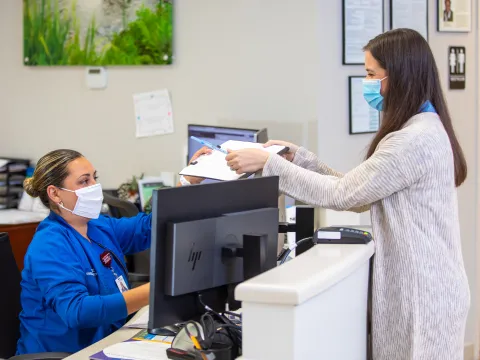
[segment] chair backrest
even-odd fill
[[[21,308],[20,298],[21,286],[21,275],[15,260],[10,243],[8,233],[0,233],[0,286],[2,293],[0,296],[0,358],[8,358],[15,355],[16,351],[17,343],[20,334],[19,325],[20,327],[19,316]]]
[[[104,198],[104,202],[109,206],[112,216],[116,218],[125,217],[132,217],[138,215],[139,211],[136,205],[128,201],[122,200],[104,191],[103,194]]]

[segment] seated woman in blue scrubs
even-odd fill
[[[89,161],[78,152],[71,150],[56,150],[47,154],[39,160],[32,178],[26,180],[24,186],[27,193],[34,197],[39,197],[44,205],[51,209],[49,216],[39,225],[25,257],[22,275],[21,314],[21,334],[17,350],[19,354],[54,351],[74,353],[102,339],[122,326],[128,316],[148,304],[150,288],[148,284],[130,290],[123,256],[142,251],[150,247],[151,217],[142,213],[132,218],[114,219],[100,214],[103,198],[101,185],[97,181],[97,172]]]

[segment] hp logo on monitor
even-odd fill
[[[196,266],[197,261],[199,261],[201,257],[202,251],[194,251],[195,243],[193,243],[192,246],[189,257],[188,262],[193,262],[192,267],[192,271],[194,271]]]

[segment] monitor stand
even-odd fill
[[[176,336],[176,332],[173,331],[168,329],[169,326],[168,326],[161,328],[149,329],[148,331],[150,334],[162,336]]]
[[[268,239],[268,235],[248,234],[250,235],[243,235],[243,247],[234,246],[222,247],[222,257],[229,258],[239,257],[243,259],[243,280],[245,281],[266,271],[266,266]]]
[[[266,271],[266,257],[268,242],[268,235],[262,235],[250,234],[248,235],[243,235],[243,248],[228,247],[222,249],[222,255],[226,257],[239,257],[243,258],[243,277],[245,281],[258,275]],[[236,300],[235,301],[234,291],[238,283],[228,285],[228,302],[230,310],[235,310],[241,308],[241,302]]]

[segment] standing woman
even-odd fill
[[[226,159],[230,167],[240,173],[257,171],[263,168],[264,176],[276,175],[280,177],[280,190],[297,199],[316,206],[338,210],[370,211],[376,248],[373,270],[372,308],[373,360],[463,360],[464,334],[470,299],[469,288],[462,256],[456,188],[464,182],[467,174],[466,161],[453,129],[452,123],[441,88],[437,67],[428,44],[419,33],[408,29],[397,29],[377,36],[365,46],[365,64],[367,75],[363,85],[365,99],[373,107],[384,112],[381,126],[371,144],[364,162],[346,174],[341,174],[329,168],[312,153],[302,148],[283,142],[269,142],[290,146],[290,151],[286,158],[253,149],[230,152]]]

